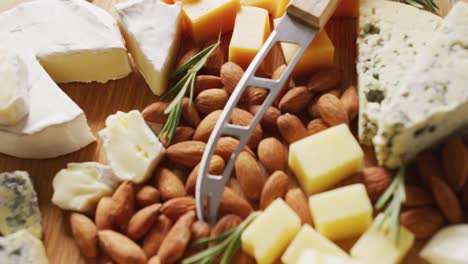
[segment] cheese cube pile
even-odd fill
[[[244,6],[253,6],[265,9],[271,14],[273,14],[275,5],[277,0],[241,0],[241,5]]]

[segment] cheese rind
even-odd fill
[[[115,6],[130,52],[140,72],[143,76],[153,92],[157,95],[161,95],[166,91],[167,87],[169,72],[170,71],[178,52],[181,32],[181,4],[177,3],[172,5],[165,4],[159,0],[132,0]]]
[[[30,178],[27,172],[16,171],[9,173],[0,173],[0,233],[3,235],[8,235],[24,229],[28,231],[37,238],[42,238],[42,218],[38,203],[38,198]]]
[[[420,256],[432,264],[461,264],[468,263],[468,251],[466,250],[468,245],[468,224],[459,224],[446,227],[437,232],[421,251]]]
[[[114,115],[109,116],[106,121],[106,127],[98,133],[103,140],[104,148],[106,155],[110,165],[118,178],[122,180],[130,180],[136,183],[141,183],[147,180],[151,176],[152,172],[164,155],[165,149],[156,136],[146,123],[139,111],[134,110],[128,113],[118,112]]]
[[[379,163],[393,168],[410,161],[421,151],[439,142],[457,130],[465,128],[468,124],[468,76],[466,71],[468,67],[468,3],[460,2],[454,6],[442,25],[431,40],[421,52],[412,68],[403,80],[397,93],[383,104],[383,114],[378,124],[379,129],[373,141]]]
[[[22,230],[4,237],[0,237],[0,259],[2,264],[44,264],[48,263],[46,252],[43,243],[38,239],[33,236],[28,232],[24,230]]]
[[[350,264],[360,264],[361,262],[354,260],[349,257],[337,256],[326,254],[323,252],[319,250],[311,248],[307,249],[305,249],[301,254],[297,262],[294,262],[294,264]]]

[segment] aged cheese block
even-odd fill
[[[2,264],[47,264],[48,262],[45,249],[43,243],[38,239],[33,236],[28,232],[24,230],[22,230],[4,237],[0,237],[0,259]]]

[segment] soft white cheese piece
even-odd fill
[[[27,172],[17,171],[16,172],[6,173],[0,173],[0,234],[5,235],[11,234],[24,229],[28,231],[38,238],[42,238],[42,218],[38,203],[38,198],[30,178]]]
[[[440,230],[439,232],[435,234],[422,250],[420,255],[431,264],[464,264],[468,263],[468,224],[460,224],[458,225],[449,226]]]
[[[41,0],[21,4],[10,10],[0,13],[0,43],[4,42],[4,38],[13,38],[15,47],[19,43],[29,46],[47,71],[56,82],[63,83],[78,81],[79,82],[105,82],[127,76],[131,71],[128,57],[124,42],[116,22],[110,14],[96,6],[83,0]]]
[[[0,262],[3,264],[47,264],[48,261],[44,245],[41,241],[33,236],[29,232],[22,230],[12,234],[4,237],[0,237]]]
[[[169,72],[174,62],[179,47],[181,16],[181,4],[177,3],[172,5],[168,5],[160,0],[130,0],[130,1],[116,5],[115,8],[122,26],[123,32],[128,43],[129,50],[140,72],[145,79],[149,86],[156,95],[161,95],[166,91]]]
[[[62,209],[83,212],[91,212],[96,206],[98,202],[102,197],[111,195],[120,181],[114,174],[112,170],[109,166],[105,166],[95,162],[87,162],[85,163],[71,163],[67,165],[67,168],[58,172],[53,181],[53,187],[54,191],[52,199],[53,203]]]
[[[28,75],[27,68],[22,59],[19,55],[11,49],[0,49],[0,81],[1,85],[0,94],[0,125],[14,125],[19,121],[29,112],[28,97],[30,86],[28,79]]]
[[[410,161],[421,151],[437,143],[457,130],[465,128],[468,124],[468,8],[468,3],[460,2],[454,6],[441,27],[434,35],[434,37],[421,52],[416,62],[401,83],[401,89],[384,104],[382,117],[379,121],[379,131],[373,140],[379,163],[394,168],[403,163]]]
[[[440,26],[442,19],[438,16],[428,12],[420,10],[406,4],[383,0],[360,0],[360,33],[357,41],[358,47],[358,59],[357,66],[360,109],[359,114],[359,139],[363,144],[371,145],[378,128],[378,121],[381,116],[381,105],[384,98],[395,96],[401,83],[408,70],[415,64],[417,55],[432,37],[436,28]]]
[[[139,111],[134,110],[128,113],[118,112],[114,115],[109,116],[106,121],[106,127],[98,133],[103,140],[104,148],[107,158],[116,175],[122,180],[130,180],[136,183],[141,183],[147,180],[151,176],[152,172],[164,155],[165,149],[156,136],[145,122]]]

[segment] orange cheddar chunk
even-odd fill
[[[277,0],[241,0],[241,5],[246,6],[253,6],[265,9],[270,13],[273,14],[274,12],[274,7]]]
[[[358,17],[359,15],[359,6],[360,0],[341,0],[341,2],[338,6],[333,15],[335,17]]]
[[[278,18],[282,16],[283,16],[290,1],[291,0],[274,0],[275,3],[273,9],[273,18]]]
[[[247,6],[242,6],[239,11],[236,18],[234,30],[229,48],[229,61],[234,62],[246,69],[261,48],[264,42],[270,33],[270,25],[268,13],[265,9]]]

